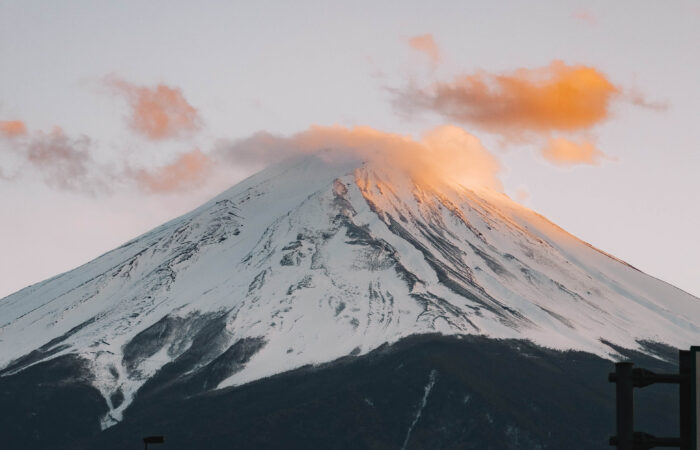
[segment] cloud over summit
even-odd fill
[[[257,133],[248,138],[234,141],[221,141],[215,152],[215,156],[236,165],[244,164],[259,167],[293,156],[316,153],[326,149],[333,149],[336,155],[346,158],[353,158],[380,164],[384,167],[397,169],[407,172],[418,181],[435,182],[455,182],[467,185],[477,185],[499,190],[503,188],[498,177],[500,166],[498,159],[486,150],[477,138],[459,127],[448,125],[435,128],[424,134],[420,140],[415,140],[408,136],[385,132],[366,126],[345,127],[337,125],[333,126],[313,126],[306,130],[288,137],[279,136],[264,132]]]

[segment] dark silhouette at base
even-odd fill
[[[143,438],[143,441],[145,446],[145,450],[148,450],[148,445],[151,444],[160,444],[164,443],[164,437],[162,436],[151,436]]]

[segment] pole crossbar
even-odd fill
[[[682,450],[698,450],[691,447],[690,389],[691,377],[689,367],[690,351],[679,351],[679,373],[658,373],[642,368],[635,368],[632,362],[619,362],[615,364],[615,372],[609,374],[608,380],[616,385],[616,419],[617,435],[610,438],[609,442],[610,446],[616,446],[618,450],[646,450],[659,447],[676,447]],[[647,433],[634,431],[634,388],[642,388],[656,383],[671,384],[679,384],[679,405],[681,421],[681,437],[656,437]]]

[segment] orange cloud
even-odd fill
[[[412,37],[408,41],[409,46],[413,49],[426,55],[434,65],[440,61],[440,50],[431,33]]]
[[[180,89],[160,84],[154,87],[138,86],[116,77],[107,77],[106,84],[125,96],[131,108],[131,115],[129,121],[131,128],[143,136],[153,140],[158,140],[176,137],[199,130],[201,123],[197,110],[187,102]]]
[[[175,161],[160,168],[152,171],[143,169],[133,172],[132,176],[141,187],[150,192],[157,193],[161,193],[177,191],[196,186],[204,182],[212,167],[209,158],[197,148],[189,152],[181,154]]]
[[[501,190],[502,186],[498,177],[500,162],[483,147],[478,139],[457,126],[442,126],[429,131],[418,141],[406,136],[383,132],[363,125],[349,128],[339,126],[313,126],[307,130],[289,137],[281,137],[266,133],[258,133],[247,139],[230,142],[220,142],[215,154],[228,162],[238,165],[244,164],[262,166],[295,155],[317,153],[323,157],[335,159],[350,159],[373,162],[388,170],[396,169],[406,172],[418,181],[432,183],[458,183],[470,186],[476,185]],[[323,152],[329,148],[333,152]]]
[[[0,121],[0,135],[8,138],[12,138],[25,135],[27,134],[27,130],[26,126],[24,122],[19,120],[12,120],[10,121]]]
[[[541,151],[541,155],[550,162],[556,165],[563,166],[569,166],[582,164],[593,165],[598,165],[601,159],[605,157],[604,153],[597,149],[593,143],[586,141],[578,143],[562,138],[557,138],[553,139],[549,139],[547,145]]]
[[[471,124],[495,132],[508,135],[518,135],[528,132],[573,131],[591,128],[608,117],[610,103],[620,91],[601,72],[591,67],[580,65],[567,65],[560,61],[553,61],[549,66],[536,69],[520,69],[508,74],[491,74],[483,72],[461,76],[450,82],[437,82],[427,90],[412,88],[397,93],[396,105],[410,112],[417,109],[433,111],[460,123]]]

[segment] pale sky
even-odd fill
[[[553,2],[521,1],[387,2],[73,1],[0,0],[0,248],[0,297],[77,266],[194,207],[260,168],[242,161],[202,172],[221,143],[247,138],[260,130],[285,137],[317,125],[365,126],[418,138],[436,125],[455,124],[475,136],[500,162],[504,191],[582,239],[667,282],[700,297],[700,77],[700,1],[619,1]],[[562,96],[558,80],[568,74],[585,76],[584,89],[565,122],[542,113],[541,82]]]

